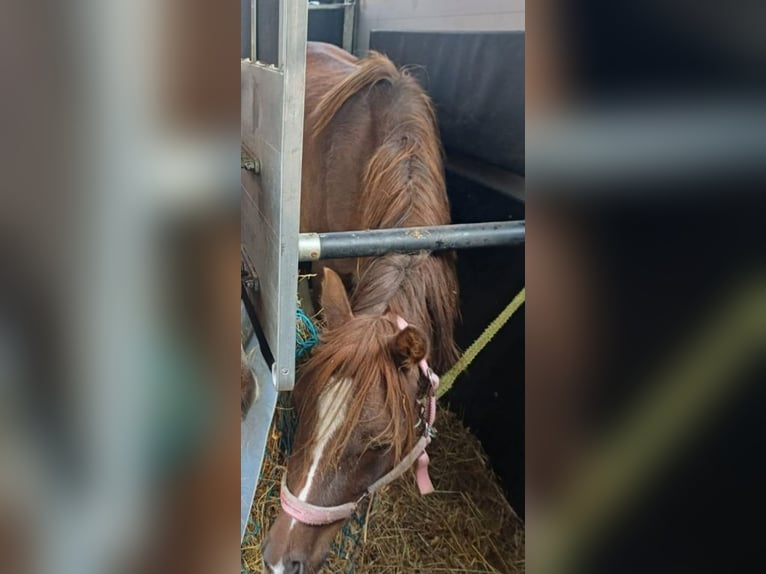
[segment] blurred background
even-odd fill
[[[239,207],[237,149],[239,145],[239,7],[205,0],[124,1],[6,2],[0,8],[0,68],[3,72],[0,143],[3,178],[0,207],[0,572],[225,572],[238,567],[239,457],[237,390],[239,321]]]
[[[764,170],[766,166],[764,87],[766,44],[755,23],[764,21],[763,3],[657,2],[619,3],[590,0],[571,2],[543,1],[530,4],[527,13],[527,173],[528,177],[526,279],[529,294],[526,312],[526,506],[529,572],[737,572],[758,561],[764,484],[762,411],[766,319]]]

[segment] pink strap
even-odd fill
[[[302,523],[315,526],[328,524],[349,518],[355,511],[358,501],[330,507],[320,507],[301,500],[294,496],[287,486],[285,473],[282,480],[280,496],[281,504],[284,511],[293,518]],[[430,441],[430,437],[422,436],[414,447],[393,469],[370,486],[364,496],[375,492],[398,478],[417,461],[418,465],[416,471],[417,481],[421,494],[428,494],[434,490],[427,472],[427,468],[422,466],[421,460],[425,457],[427,467],[428,456],[425,452],[425,448]]]
[[[324,525],[349,518],[354,512],[358,502],[352,502],[332,507],[324,507],[316,506],[301,500],[294,496],[289,490],[286,483],[286,472],[282,480],[280,495],[281,504],[286,513],[299,522],[310,525]]]
[[[430,443],[432,428],[436,418],[436,391],[440,383],[439,377],[430,368],[425,358],[419,362],[419,367],[423,375],[429,382],[428,398],[426,407],[427,411],[425,418],[428,427],[425,431],[425,447]],[[417,459],[416,476],[416,481],[421,495],[429,494],[433,492],[434,488],[428,472],[429,457],[424,447]],[[400,316],[396,316],[397,324],[400,330],[405,329],[408,325],[407,321]]]
[[[431,494],[434,490],[434,488],[428,472],[429,456],[425,450],[418,456],[416,471],[416,482],[421,495]]]
[[[368,488],[367,491],[370,495],[398,478],[407,471],[424,452],[429,440],[427,437],[421,437],[411,451],[388,473],[379,479]]]
[[[431,438],[432,428],[436,418],[436,391],[439,385],[439,378],[430,368],[424,358],[419,365],[422,373],[429,381],[430,387],[428,392],[426,421],[428,425],[425,438],[427,439],[426,446],[430,443]],[[428,470],[428,465],[430,461],[428,454],[424,448],[417,460],[416,475],[416,481],[421,495],[426,495],[432,493],[434,489]]]

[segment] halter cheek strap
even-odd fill
[[[420,371],[429,383],[425,405],[421,403],[421,423],[423,427],[423,434],[411,451],[390,471],[367,488],[365,492],[357,501],[329,507],[313,505],[299,499],[290,492],[284,474],[281,485],[280,499],[283,510],[297,521],[309,525],[325,525],[349,518],[363,499],[397,479],[416,463],[416,482],[422,496],[435,491],[428,472],[429,459],[426,449],[430,442],[434,433],[433,425],[436,417],[436,391],[439,385],[439,377],[431,370],[425,358],[418,363]],[[407,327],[408,323],[397,315],[397,324],[401,330]]]

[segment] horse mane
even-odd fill
[[[364,169],[361,198],[362,228],[369,229],[439,225],[451,222],[443,168],[443,159],[435,113],[431,100],[416,80],[404,69],[399,69],[385,56],[372,51],[369,56],[359,61],[356,69],[324,95],[311,117],[315,136],[327,128],[342,106],[353,97],[367,97],[370,101],[369,108],[376,117],[376,149]],[[430,343],[431,353],[429,359],[436,371],[450,367],[458,355],[454,342],[454,324],[458,315],[458,289],[454,265],[454,254],[421,252],[414,254],[395,254],[360,260],[357,281],[350,300],[355,313],[381,315],[389,309],[423,331]]]

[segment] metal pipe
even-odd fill
[[[254,62],[258,60],[257,49],[257,0],[250,0],[251,31],[250,42],[251,40],[250,55],[250,59]]]
[[[342,41],[343,49],[350,53],[353,53],[353,45],[355,22],[355,4],[353,1],[344,3],[345,7],[343,21],[343,39]]]
[[[389,253],[401,253],[458,249],[515,245],[525,242],[525,220],[482,223],[444,225],[440,226],[384,229],[320,233],[301,233],[299,237],[299,261],[304,262],[336,258],[377,256]]]
[[[312,11],[317,10],[332,10],[336,9],[345,8],[350,5],[354,5],[354,1],[348,2],[343,2],[327,4],[308,4],[308,10]]]

